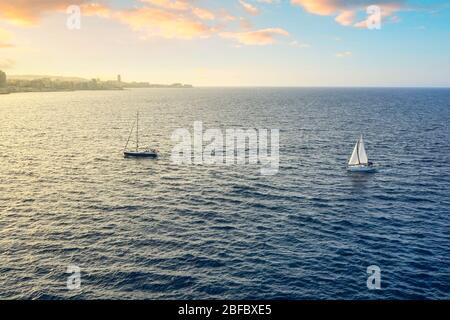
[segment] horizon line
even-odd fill
[[[191,85],[196,88],[418,88],[416,89],[425,88],[449,89],[450,85],[380,85],[260,85],[256,84],[246,85],[197,85],[190,83],[186,83],[178,81],[172,81],[170,84],[178,83]],[[102,80],[107,78],[99,77],[95,78],[91,77],[68,75],[33,74],[7,74],[3,69],[2,71],[6,73],[7,77],[24,77],[28,76],[48,78],[76,78],[88,81],[94,79],[99,79],[102,81],[115,81],[114,79]],[[159,84],[163,84],[160,82],[154,82],[146,80],[128,80],[123,83],[138,83]],[[121,75],[120,73],[116,75]]]

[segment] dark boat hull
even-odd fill
[[[157,158],[158,154],[154,152],[137,152],[128,151],[124,152],[124,157],[137,158]]]

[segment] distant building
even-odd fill
[[[7,81],[6,73],[4,73],[4,72],[0,70],[0,87],[6,87],[6,79]]]
[[[117,76],[117,82],[121,83],[121,76],[119,73]]]

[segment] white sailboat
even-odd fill
[[[158,155],[158,150],[154,149],[147,148],[143,150],[140,149],[139,144],[139,112],[138,110],[136,120],[131,130],[126,144],[124,148],[124,157],[145,158],[156,158]],[[135,124],[136,126],[136,146],[135,150],[131,150],[127,149],[128,147],[129,142],[132,135]]]
[[[348,163],[348,169],[349,171],[360,172],[369,172],[374,170],[374,167],[372,162],[368,161],[368,157],[365,149],[364,144],[363,136],[361,135],[358,141],[357,141],[352,154]]]

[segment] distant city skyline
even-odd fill
[[[124,82],[175,83],[188,83],[197,86],[429,86],[450,87],[450,5],[437,1],[380,0],[376,1],[348,0],[231,0],[227,1],[185,0],[103,0],[96,1],[70,0],[16,1],[0,0],[0,69],[11,75],[44,75],[107,79],[116,80],[120,74]],[[371,14],[366,8],[375,4],[381,11],[381,24],[379,29],[368,29],[366,21]],[[73,5],[81,9],[80,21],[76,20],[76,9]]]

